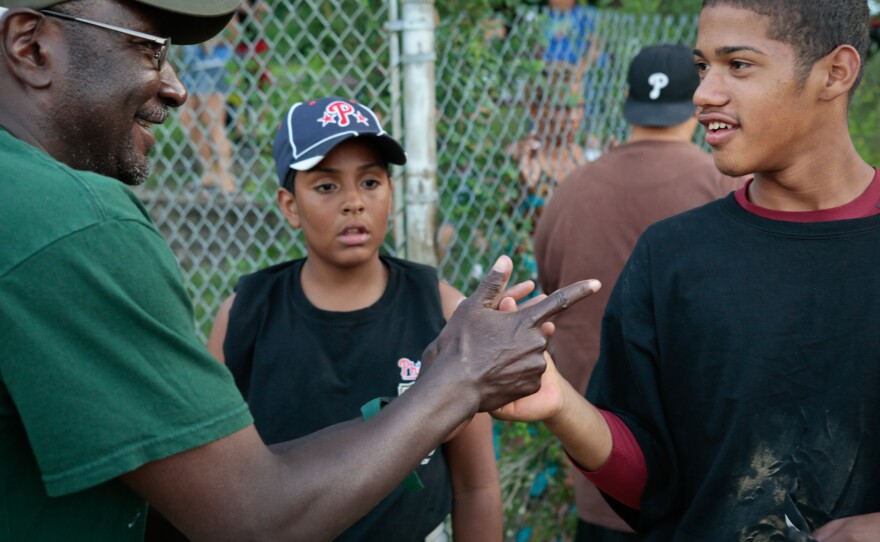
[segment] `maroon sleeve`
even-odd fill
[[[621,503],[636,510],[640,510],[640,499],[647,480],[647,464],[642,451],[632,432],[621,419],[614,414],[600,409],[600,412],[608,424],[612,435],[612,452],[607,462],[596,471],[586,471],[581,467],[569,456],[576,468],[601,490]]]

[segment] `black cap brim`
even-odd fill
[[[644,102],[628,99],[623,105],[623,116],[629,124],[640,126],[655,127],[666,127],[682,124],[695,114],[696,108],[691,100],[674,103],[654,103]]]
[[[375,136],[366,135],[358,137],[364,137],[372,139],[388,163],[398,165],[405,165],[407,161],[407,157],[404,149],[397,141],[397,140],[386,134]]]

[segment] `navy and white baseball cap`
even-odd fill
[[[406,154],[402,146],[383,129],[375,113],[367,107],[352,100],[331,96],[292,105],[283,118],[273,146],[273,155],[280,184],[284,186],[291,170],[306,171],[315,167],[338,144],[352,137],[367,137],[374,141],[377,148],[389,163],[400,165],[406,164]]]
[[[683,45],[656,45],[647,47],[640,51],[631,63],[628,74],[629,93],[623,107],[623,115],[627,122],[634,125],[654,127],[674,126],[682,123],[695,115],[696,107],[693,102],[693,96],[700,83],[700,77],[694,59],[692,50]]]

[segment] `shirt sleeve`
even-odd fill
[[[620,418],[612,413],[605,411],[599,411],[609,426],[612,437],[612,448],[611,455],[605,464],[599,469],[595,471],[586,471],[569,456],[576,468],[598,488],[626,506],[635,510],[640,510],[640,500],[646,483],[647,469],[645,459],[633,434]]]
[[[183,287],[176,262],[163,238],[151,224],[134,220],[109,220],[96,224],[53,242],[0,278],[0,324],[6,337],[0,338],[0,372],[24,426],[49,496],[58,496],[94,486],[150,462],[219,439],[252,423],[251,417],[227,370],[209,355],[195,335],[192,306]]]
[[[659,377],[660,351],[652,294],[652,274],[648,236],[646,233],[637,244],[613,290],[603,319],[599,360],[589,383],[587,398],[596,406],[617,416],[631,432],[644,456],[647,467],[647,477],[638,510],[604,493],[606,498],[618,514],[637,531],[644,531],[674,514],[680,507],[680,482],[672,437],[666,422]]]

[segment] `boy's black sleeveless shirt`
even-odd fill
[[[318,309],[304,296],[299,279],[304,259],[276,265],[241,278],[236,289],[236,298],[231,309],[224,347],[225,360],[252,412],[257,430],[267,445],[298,438],[336,423],[360,416],[360,406],[378,396],[395,397],[414,383],[423,350],[438,335],[444,323],[435,268],[390,257],[380,258],[389,270],[388,286],[380,299],[372,306],[352,312],[334,312]],[[440,447],[417,469],[426,489],[410,493],[399,488],[336,540],[421,541],[451,511],[451,482]]]

